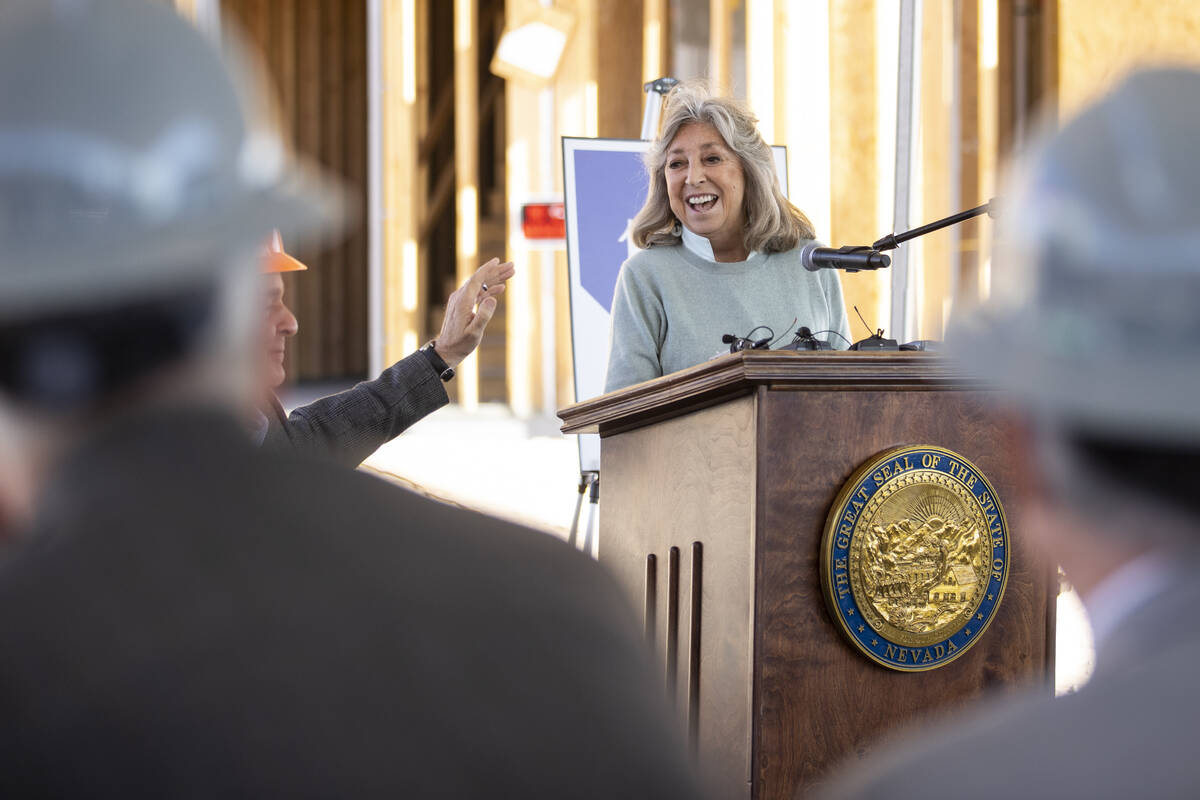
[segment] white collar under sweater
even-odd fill
[[[682,239],[682,243],[689,251],[702,258],[708,261],[716,263],[710,240],[708,238],[690,231],[687,227],[681,224]],[[746,258],[747,260],[751,257],[755,255],[755,251],[750,251]]]

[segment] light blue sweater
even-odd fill
[[[804,325],[839,349],[846,349],[850,333],[838,274],[833,269],[812,273],[801,265],[800,252],[806,240],[793,250],[781,253],[755,253],[743,262],[721,263],[707,260],[681,245],[654,247],[634,254],[621,267],[613,302],[609,361],[604,391],[611,391],[690,367],[730,350],[720,339],[726,333],[745,337],[755,326],[768,325],[779,339],[777,346],[790,342],[795,329]],[[755,338],[766,336],[768,331],[760,329]]]

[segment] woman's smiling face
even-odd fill
[[[744,173],[740,160],[728,147],[715,127],[708,123],[696,122],[682,127],[668,147],[664,170],[671,209],[684,226],[694,233],[709,238],[717,261],[741,261],[747,256],[744,244]]]

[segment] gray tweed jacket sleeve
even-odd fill
[[[270,447],[288,447],[352,467],[357,466],[383,444],[397,436],[413,424],[449,402],[444,384],[426,356],[418,351],[385,369],[377,379],[360,383],[348,390],[326,397],[294,410],[285,419],[281,408],[270,420],[264,445]]]

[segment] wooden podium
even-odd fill
[[[865,754],[883,734],[957,708],[986,689],[1037,684],[1052,692],[1056,574],[1021,536],[1015,488],[1020,480],[1012,442],[987,399],[987,389],[932,353],[768,352],[738,353],[561,410],[564,433],[600,432],[602,439],[600,560],[612,570],[638,610],[665,669],[665,684],[686,727],[698,770],[715,797],[792,798],[817,787],[841,761]],[[863,657],[844,639],[827,611],[818,571],[823,527],[839,489],[866,460],[896,445],[947,447],[971,460],[991,479],[1009,520],[1011,543],[1008,585],[993,624],[965,655],[937,670],[915,673],[894,672]]]

